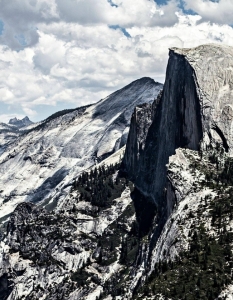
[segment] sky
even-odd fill
[[[169,47],[192,47],[208,43],[219,43],[233,46],[233,0],[227,0],[128,0],[0,0],[0,122],[6,122],[13,117],[21,118],[27,115],[34,122],[42,120],[58,110],[73,108],[96,102],[133,81],[142,77],[148,76],[159,82],[164,83]]]

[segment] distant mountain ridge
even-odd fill
[[[23,132],[23,130],[26,130],[29,126],[34,124],[27,116],[22,119],[18,119],[15,117],[9,120],[8,124],[1,122],[0,123],[0,155],[5,151],[7,147],[15,141]]]
[[[16,117],[9,120],[9,124],[12,125],[13,125],[19,128],[25,127],[30,125],[34,123],[27,117],[29,116],[26,116],[22,119],[21,120],[16,118]]]

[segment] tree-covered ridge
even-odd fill
[[[104,165],[93,169],[89,172],[83,172],[73,184],[73,189],[79,192],[79,200],[90,202],[91,204],[100,208],[105,208],[111,205],[112,200],[120,196],[126,186],[130,182],[125,178],[120,178],[116,173],[118,169],[119,171],[120,163],[113,165],[113,164],[105,166]],[[115,179],[112,178],[115,173]]]

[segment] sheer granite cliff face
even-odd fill
[[[153,103],[146,103],[140,106],[136,107],[132,116],[130,126],[130,134],[128,140],[126,152],[127,152],[124,158],[124,164],[131,166],[131,171],[132,177],[137,174],[137,168],[141,154],[144,151],[145,143],[149,128],[152,123],[158,102],[162,94],[160,93],[157,100]]]
[[[146,125],[138,131],[141,133],[146,132],[139,150],[137,141],[140,134],[134,129],[140,126],[136,117],[132,121],[123,164],[124,168],[139,190],[157,205],[161,218],[165,221],[170,214],[177,199],[174,187],[168,182],[166,165],[170,156],[174,154],[177,148],[187,148],[193,150],[205,149],[209,144],[221,143],[227,153],[232,154],[233,102],[233,48],[219,45],[205,45],[190,49],[180,49],[174,48],[170,49],[165,85],[160,99],[156,99],[155,112],[151,112],[152,120],[148,119],[149,112],[139,118],[139,122]]]
[[[208,45],[204,45],[191,49],[182,49],[172,48],[171,50],[176,55],[183,56],[193,69],[195,82],[197,87],[197,91],[202,111],[202,117],[204,136],[203,142],[206,144],[220,142],[224,147],[226,152],[229,152],[232,156],[233,136],[232,126],[233,116],[233,48],[228,46],[210,44]]]

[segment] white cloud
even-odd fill
[[[0,43],[6,45],[15,50],[21,50],[25,47],[33,47],[39,40],[39,34],[37,28],[42,24],[49,24],[62,21],[70,23],[75,23],[83,25],[93,24],[100,24],[117,25],[125,27],[142,26],[171,26],[178,21],[175,13],[178,8],[176,0],[172,0],[167,4],[160,7],[152,0],[126,0],[128,1],[115,0],[117,7],[113,6],[106,0],[50,0],[49,2],[46,0],[1,0],[0,18],[4,23],[4,29],[3,33],[0,37]]]
[[[217,1],[205,0],[184,0],[185,4],[185,7],[194,11],[202,17],[202,22],[209,21],[221,24],[228,24],[233,25],[233,1],[231,0],[221,0]]]
[[[56,9],[56,5],[55,0],[50,0],[49,3],[45,0],[1,0],[0,18],[4,23],[4,29],[3,33],[0,37],[0,43],[7,45],[11,48],[16,50],[20,50],[26,46],[31,46],[35,45],[38,41],[39,37],[37,30],[37,24],[41,22],[47,23],[58,19],[58,15]]]
[[[37,114],[37,112],[36,111],[31,109],[27,107],[23,107],[23,110],[27,116],[32,117],[36,116]]]
[[[75,22],[81,24],[94,24],[103,23],[111,25],[119,25],[124,27],[141,26],[154,26],[158,25],[163,26],[170,26],[178,21],[175,12],[178,8],[177,1],[173,0],[166,4],[160,7],[152,0],[126,0],[128,1],[116,0],[112,2],[117,6],[111,6],[109,2],[105,0],[68,0],[64,2],[63,0],[57,0],[57,8],[61,19],[67,22]]]
[[[40,40],[40,48],[39,46],[37,50],[36,48],[34,53],[33,60],[33,61],[35,68],[39,68],[44,74],[49,74],[50,70],[53,66],[59,62],[60,64],[65,58],[66,46],[65,46],[63,41],[57,39],[52,35],[46,35],[41,32],[40,35],[41,39]]]
[[[138,1],[130,0],[124,1],[120,0],[116,0],[113,2],[119,6],[117,7],[112,7],[112,11],[108,14],[107,18],[108,24],[118,24],[124,27],[128,28],[136,26],[152,27],[157,26],[171,26],[175,24],[178,20],[175,13],[178,9],[178,2],[173,0],[164,5],[159,6],[152,0],[136,0]]]
[[[191,47],[206,43],[215,42],[233,45],[233,28],[227,25],[212,24],[208,22],[198,23],[203,16],[195,15],[196,16],[185,15],[180,12],[176,13],[177,7],[177,1],[169,1],[165,6],[158,6],[151,0],[118,0],[112,1],[119,7],[113,7],[105,0],[72,0],[65,1],[51,0],[52,8],[48,7],[46,0],[7,0],[2,0],[0,15],[6,25],[5,35],[0,37],[0,43],[5,44],[0,46],[0,112],[2,103],[2,113],[6,115],[3,108],[10,105],[12,110],[17,107],[17,113],[27,114],[37,120],[47,118],[47,106],[55,107],[60,106],[68,108],[95,102],[134,80],[144,76],[149,76],[160,82],[164,79],[169,47]],[[15,33],[31,36],[31,29],[37,36],[34,42],[24,47],[17,42],[14,37]],[[127,38],[119,28],[115,30],[108,25],[116,24],[125,28],[132,38]],[[11,30],[10,36],[7,35],[7,30]],[[11,12],[10,5],[11,1],[13,6]],[[44,106],[44,114],[40,113]],[[13,12],[15,16],[11,19]]]
[[[96,0],[65,0],[67,1],[60,0],[56,0],[57,8],[60,18],[66,22],[71,22],[83,24],[92,24],[106,22],[105,18],[109,11],[113,9],[109,2],[102,0],[94,1]]]
[[[9,101],[9,102],[14,98],[14,94],[7,88],[6,87],[2,87],[0,90],[0,99],[2,99],[4,101]]]

